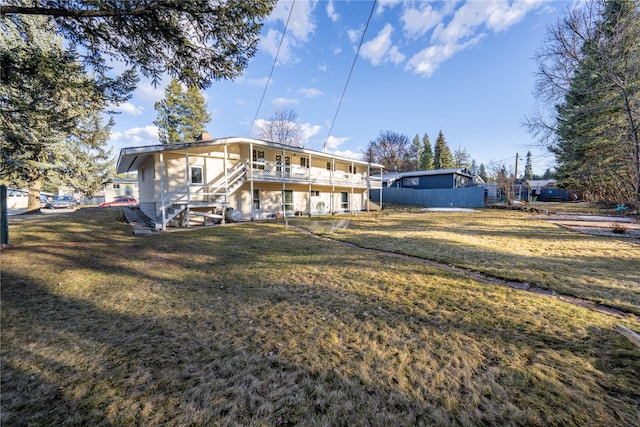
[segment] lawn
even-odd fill
[[[504,279],[526,283],[562,294],[579,297],[640,316],[640,241],[621,237],[598,236],[580,233],[540,219],[534,215],[520,211],[487,209],[476,212],[427,212],[415,209],[402,211],[386,211],[349,218],[347,227],[335,227],[342,220],[334,218],[313,219],[296,219],[295,224],[322,235],[365,247],[423,258]]]
[[[252,223],[135,237],[119,211],[94,208],[67,214],[10,219],[12,248],[1,252],[1,425],[172,425],[369,425],[640,425],[640,350],[615,331],[617,323],[639,331],[635,316],[610,315],[567,304],[557,299],[475,281],[470,278],[421,263],[317,239],[279,224]],[[372,240],[380,230],[367,228],[367,223],[402,228],[406,218],[371,213],[351,219],[349,228],[331,233],[340,238]],[[546,240],[571,239],[562,229],[551,228]],[[585,268],[601,263],[595,256],[585,260],[575,259]],[[429,237],[415,236],[424,247],[434,244]],[[505,253],[521,247],[515,243],[500,250]],[[471,248],[475,257],[484,254],[481,247]],[[541,263],[555,256],[539,253]],[[508,226],[496,219],[496,230]],[[410,243],[415,237],[397,236]]]

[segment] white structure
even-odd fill
[[[378,209],[378,204],[369,201],[369,190],[382,188],[380,177],[384,166],[341,157],[326,153],[249,138],[230,137],[187,143],[126,148],[121,150],[117,166],[117,173],[137,171],[140,209],[155,222],[157,227],[164,229],[172,220],[186,226],[210,220],[223,221],[227,218],[238,220],[256,220],[279,215],[300,215],[333,214]]]

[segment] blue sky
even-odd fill
[[[427,132],[433,145],[441,129],[451,150],[465,148],[478,163],[500,162],[512,167],[517,152],[523,159],[527,151],[533,151],[534,172],[541,173],[554,163],[552,157],[534,146],[535,141],[521,125],[524,118],[535,111],[534,89],[536,64],[533,58],[542,43],[547,26],[557,21],[570,3],[544,0],[479,0],[448,2],[378,0],[331,134],[330,129],[373,3],[369,1],[281,1],[263,27],[258,50],[242,77],[232,81],[216,82],[204,92],[212,119],[207,128],[212,137],[257,136],[257,126],[272,115],[278,107],[296,111],[306,148],[332,152],[357,159],[365,147],[383,131],[388,130],[407,135],[410,139]],[[110,143],[116,156],[120,148],[158,144],[153,103],[163,97],[168,78],[155,88],[143,79],[130,102],[120,106]],[[292,5],[292,14],[262,107],[258,108]]]

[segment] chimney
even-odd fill
[[[196,136],[196,141],[207,141],[212,139],[208,132],[202,132],[197,138]]]

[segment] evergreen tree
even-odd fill
[[[440,131],[434,147],[434,169],[447,169],[455,167],[455,163],[454,158],[447,144],[443,135],[442,131]]]
[[[485,163],[481,163],[478,169],[478,176],[484,180],[482,181],[489,182],[490,177],[488,175],[487,170],[484,164]]]
[[[636,0],[603,0],[596,2],[585,2],[568,13],[551,32],[543,54],[539,55],[540,68],[537,97],[550,103],[554,114],[549,124],[536,119],[530,125],[531,131],[544,137],[551,136],[546,141],[551,152],[556,156],[558,185],[581,190],[599,200],[640,202],[640,144],[639,137],[640,115],[640,30],[640,2]]]
[[[55,31],[66,39],[71,47],[77,46],[85,53],[84,60],[94,71],[101,73],[105,68],[105,57],[111,57],[124,63],[134,65],[144,76],[152,78],[156,84],[164,74],[179,78],[186,86],[208,87],[214,80],[238,78],[256,51],[263,19],[271,13],[277,0],[237,0],[215,1],[188,0],[172,1],[74,0],[40,0],[36,1],[4,0],[0,6],[0,15],[9,19],[17,19],[21,16],[48,16],[55,20]]]
[[[200,90],[194,86],[188,87],[185,93],[178,79],[172,79],[165,91],[165,98],[155,103],[154,107],[158,114],[154,123],[158,128],[159,139],[162,144],[172,144],[182,142],[195,141],[197,137],[205,131],[206,124],[210,121],[211,116],[207,111],[207,107],[203,96]]]
[[[528,150],[526,157],[526,162],[525,166],[524,179],[527,180],[532,180],[533,178],[532,154],[529,150]]]
[[[426,132],[422,139],[422,148],[420,154],[420,163],[419,170],[434,170],[434,160],[433,153],[429,138]]]
[[[416,171],[420,169],[420,161],[422,149],[422,144],[420,138],[418,134],[416,134],[411,143],[407,152],[407,157],[406,162],[410,171]]]
[[[475,159],[472,159],[469,168],[470,173],[473,175],[478,175],[479,169]]]
[[[97,73],[87,72],[75,53],[64,48],[61,38],[55,35],[53,23],[47,18],[27,16],[10,20],[3,16],[0,20],[0,55],[3,77],[0,87],[0,179],[9,184],[27,187],[29,192],[28,210],[38,210],[40,190],[47,181],[71,186],[76,190],[89,195],[98,188],[96,183],[108,167],[105,148],[110,125],[102,125],[101,112],[107,104],[117,104],[127,99],[136,82],[129,73],[126,78],[111,80]]]

